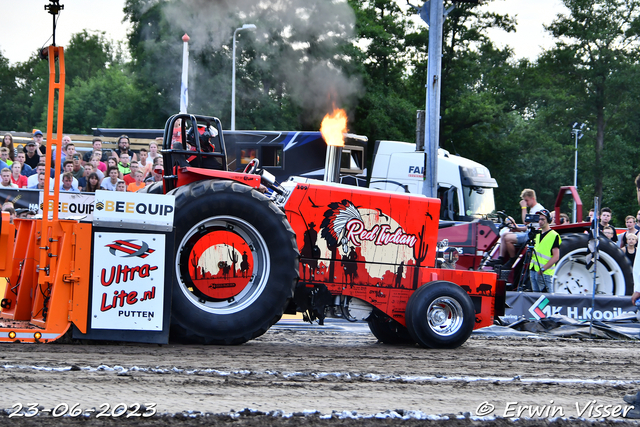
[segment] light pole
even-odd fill
[[[236,35],[238,31],[245,30],[255,30],[256,26],[253,24],[245,24],[240,28],[236,29],[233,34],[233,46],[232,53],[233,59],[232,82],[232,95],[231,118],[231,130],[235,130],[235,105],[236,67]]]
[[[582,138],[583,134],[582,130],[585,126],[585,123],[574,122],[571,133],[575,138],[575,156],[574,179],[574,186],[577,190],[577,184],[578,162],[578,140]],[[575,224],[576,220],[576,205],[574,200],[572,220]]]

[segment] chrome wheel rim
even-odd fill
[[[462,306],[454,299],[450,297],[439,297],[430,304],[427,310],[427,318],[428,324],[431,330],[438,335],[444,337],[454,335],[462,326],[464,316]]]
[[[260,234],[254,226],[242,219],[231,216],[215,216],[204,220],[190,228],[183,238],[177,249],[175,269],[180,290],[197,308],[215,314],[231,314],[241,311],[251,305],[265,290],[270,272],[270,254],[265,242]],[[218,300],[207,298],[201,294],[193,283],[187,269],[191,241],[199,235],[204,235],[211,230],[229,230],[238,235],[246,242],[250,249],[253,262],[252,268],[249,274],[250,279],[243,290],[231,298]]]

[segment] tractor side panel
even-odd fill
[[[348,187],[310,183],[299,183],[289,199],[285,209],[288,219],[296,233],[301,256],[300,269],[300,280],[306,287],[325,286],[334,295],[352,296],[368,302],[404,325],[406,305],[414,291],[419,287],[434,281],[443,280],[457,284],[470,295],[476,310],[476,328],[492,325],[495,307],[496,275],[491,273],[434,268],[437,242],[440,205],[440,200],[401,194],[389,194]]]
[[[305,281],[309,277],[340,290],[346,285],[354,286],[359,284],[400,289],[416,289],[419,285],[417,270],[421,267],[434,266],[437,240],[438,217],[440,201],[419,196],[388,194],[354,187],[313,184],[299,184],[286,205],[286,214],[297,235],[297,241],[301,254],[301,276]]]
[[[357,297],[370,303],[404,323],[404,309],[410,295],[423,283],[421,269],[435,266],[435,261],[440,201],[420,196],[399,194],[388,194],[355,187],[309,183],[299,183],[286,204],[287,217],[297,235],[297,243],[301,253],[300,270],[301,282],[309,287],[325,285],[332,294]]]

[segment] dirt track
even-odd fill
[[[637,354],[640,343],[612,341],[485,338],[473,337],[462,347],[453,351],[426,350],[411,346],[395,347],[377,344],[373,336],[363,331],[346,333],[318,328],[311,330],[273,329],[260,339],[235,347],[165,345],[3,345],[0,351],[1,407],[13,412],[16,404],[38,403],[41,411],[58,407],[58,413],[65,411],[64,404],[84,410],[98,409],[83,419],[64,418],[70,424],[100,424],[112,417],[97,419],[95,415],[109,403],[109,412],[120,402],[127,405],[155,403],[159,414],[197,412],[234,415],[183,419],[179,417],[129,418],[136,422],[178,422],[182,425],[198,425],[212,422],[239,425],[325,425],[370,423],[412,425],[423,425],[425,421],[346,419],[344,411],[356,411],[361,416],[369,416],[391,410],[408,417],[425,418],[427,414],[455,415],[516,416],[517,409],[527,405],[547,416],[578,417],[577,403],[585,418],[601,418],[592,410],[598,404],[625,405],[621,396],[640,388],[637,373]],[[29,419],[22,417],[6,418],[0,417],[4,425],[54,424],[58,421],[49,415]],[[278,410],[296,415],[292,418],[268,415],[237,415],[244,407],[266,412]],[[470,425],[480,421],[463,420],[433,421],[437,424]],[[315,411],[323,415],[301,417],[302,411]],[[508,421],[484,419],[495,425],[504,425]],[[560,423],[578,425],[586,422],[568,420]],[[529,417],[529,408],[525,407],[522,417]],[[481,412],[493,405],[494,411]]]

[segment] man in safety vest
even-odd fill
[[[559,259],[559,250],[561,242],[560,235],[555,231],[550,229],[551,216],[548,210],[544,209],[538,212],[539,216],[539,224],[540,228],[534,239],[534,247],[531,259],[531,264],[530,278],[533,292],[541,292],[545,291],[549,292],[553,291],[552,284],[552,280],[555,270],[555,265]]]

